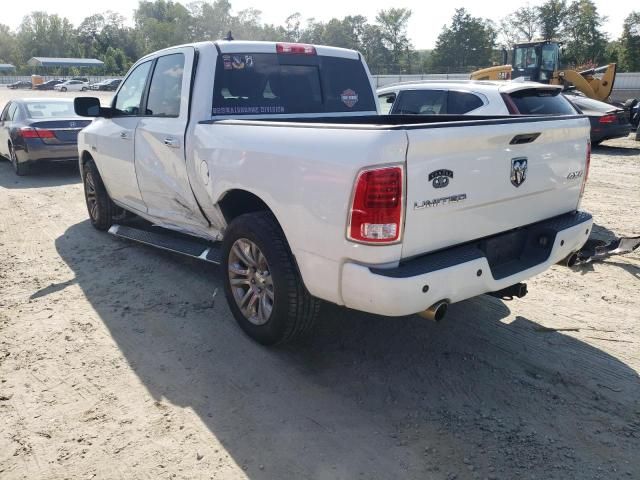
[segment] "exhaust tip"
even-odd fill
[[[448,308],[448,301],[441,301],[436,303],[430,307],[426,310],[420,313],[421,316],[426,319],[438,322],[442,320],[446,315]]]
[[[571,254],[564,260],[564,264],[568,267],[571,268],[577,264],[578,258],[578,253],[575,252]]]

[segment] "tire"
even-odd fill
[[[67,88],[65,87],[61,87],[61,92],[66,92],[67,90]]]
[[[82,92],[83,90],[83,92],[87,90],[87,88],[86,87],[82,87],[81,90]]]
[[[242,215],[233,220],[225,233],[222,246],[222,271],[225,294],[230,308],[238,324],[247,335],[257,342],[264,345],[272,345],[285,343],[301,337],[310,332],[318,315],[321,302],[307,291],[302,281],[291,252],[281,229],[272,214],[268,212],[257,212]],[[250,262],[243,261],[242,258],[253,260],[257,268],[251,268]],[[246,300],[244,310],[239,306],[243,303],[241,297]],[[252,244],[259,250],[254,250]]]
[[[85,198],[90,219],[92,224],[96,229],[104,231],[108,230],[114,222],[114,217],[119,213],[119,209],[112,201],[107,192],[98,170],[93,160],[88,160],[83,167],[83,179]]]
[[[12,145],[9,145],[9,152],[10,160],[12,164],[15,174],[19,176],[25,176],[29,174],[30,169],[28,164],[23,162],[19,162],[15,151]]]

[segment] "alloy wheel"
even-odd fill
[[[274,285],[267,259],[255,243],[245,238],[239,238],[233,245],[229,253],[228,266],[228,274],[232,293],[235,301],[245,318],[254,325],[263,325],[268,322],[274,307]]]
[[[95,182],[92,174],[88,171],[85,175],[85,194],[88,208],[90,216],[93,220],[97,220],[98,210],[97,196],[96,193]]]

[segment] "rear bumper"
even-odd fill
[[[582,247],[588,238],[593,221],[591,215],[583,212],[574,212],[485,239],[421,256],[401,263],[398,267],[387,269],[369,267],[353,263],[344,263],[342,270],[342,298],[346,306],[354,309],[387,316],[402,316],[424,311],[435,303],[443,300],[453,303],[486,293],[503,289],[540,273]],[[546,245],[541,245],[540,237],[546,237]]]
[[[630,134],[632,130],[632,126],[630,125],[615,125],[602,127],[598,127],[592,128],[591,135],[591,139],[593,142],[597,142],[609,139],[619,138],[626,137]]]
[[[39,139],[29,139],[25,141],[25,145],[16,145],[16,154],[20,162],[51,162],[74,161],[78,161],[78,151],[76,143],[58,144],[46,144]]]

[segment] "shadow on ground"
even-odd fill
[[[448,318],[438,324],[414,317],[388,319],[326,305],[316,334],[305,342],[277,349],[264,349],[246,338],[236,326],[224,301],[217,268],[116,239],[93,230],[87,221],[70,227],[56,242],[57,251],[75,273],[76,280],[136,374],[156,400],[193,409],[250,479],[299,478],[355,479],[426,478],[609,478],[612,463],[640,478],[637,444],[639,435],[640,389],[636,371],[602,351],[564,334],[539,327],[544,318],[517,317],[510,323],[505,322],[511,311],[502,301],[484,296],[451,306]]]
[[[77,162],[53,163],[49,164],[44,163],[33,165],[28,176],[18,176],[14,173],[13,168],[10,162],[4,158],[0,156],[0,187],[11,189],[40,188],[45,187],[62,186],[71,184],[80,183],[81,179],[79,174]]]

